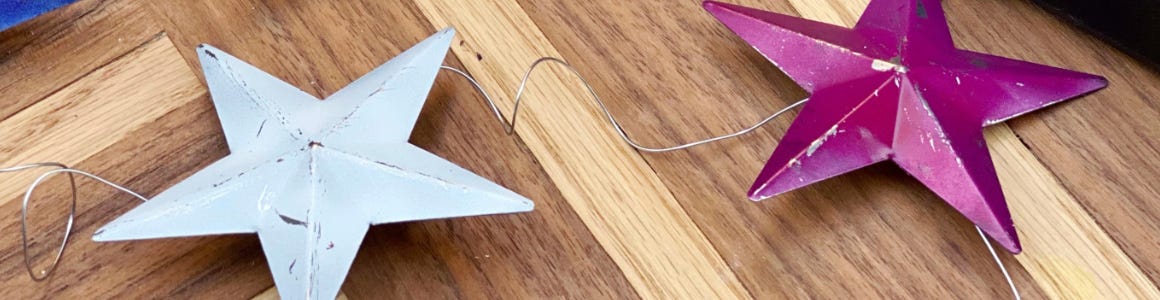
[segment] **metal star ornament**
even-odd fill
[[[198,48],[200,61],[231,153],[95,232],[95,241],[113,241],[257,232],[280,295],[288,299],[335,299],[369,226],[396,222],[531,211],[534,203],[525,198],[407,142],[454,35],[454,29],[444,29],[322,101],[218,49],[203,45]]]
[[[703,2],[707,10],[812,94],[750,190],[750,199],[761,200],[889,159],[913,176],[1014,254],[1022,251],[981,128],[1034,110],[1103,88],[1108,82],[1099,76],[956,49],[939,0],[873,0],[853,29],[780,14],[712,1]]]

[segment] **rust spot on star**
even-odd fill
[[[920,18],[924,19],[928,18],[928,14],[925,5],[922,0],[916,0],[916,15]]]
[[[206,49],[202,51],[209,56],[214,59],[217,59],[217,56],[213,53],[207,49]]]

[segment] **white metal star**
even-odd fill
[[[242,233],[258,233],[281,297],[289,299],[335,299],[369,225],[419,220],[529,211],[534,207],[530,200],[408,143],[409,137],[455,32],[449,28],[434,35],[322,101],[218,49],[203,45],[197,50],[231,153],[95,232],[95,241],[111,241]]]

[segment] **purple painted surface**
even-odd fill
[[[982,128],[1031,111],[1103,88],[1108,84],[1104,77],[956,49],[939,0],[873,0],[855,27],[851,29],[780,14],[712,1],[703,2],[706,9],[812,94],[750,190],[750,197],[758,201],[888,159],[912,175],[1014,254],[1022,251],[983,135]]]

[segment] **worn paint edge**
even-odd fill
[[[1160,299],[1160,290],[1147,279],[1143,272],[1059,181],[1018,138],[1009,126],[1001,123],[986,128],[985,137],[1012,216],[1024,246],[1023,253],[1014,257],[1036,282],[1041,290],[1053,299],[1092,298],[1092,290],[1084,288],[1092,286],[1092,278],[1098,278],[1105,284],[1095,289],[1096,295]],[[856,20],[833,19],[833,13],[841,14],[843,8],[853,16],[860,16],[870,1],[831,0],[821,1],[788,0],[801,17],[847,27],[852,26]],[[1113,278],[1093,274],[1089,268],[1083,275],[1078,275],[1075,262],[1085,258],[1107,259],[1090,267],[1108,267],[1103,272],[1111,271]],[[1043,238],[1052,236],[1043,234],[1066,225],[1071,230],[1062,232],[1068,243],[1053,244]],[[1059,254],[1060,250],[1072,252],[1071,258],[1063,259]],[[1043,209],[1045,202],[1059,204],[1050,209]],[[1078,248],[1071,241],[1084,243],[1085,248]],[[1044,211],[1054,211],[1056,214],[1040,214]],[[1108,282],[1116,287],[1109,290]]]

